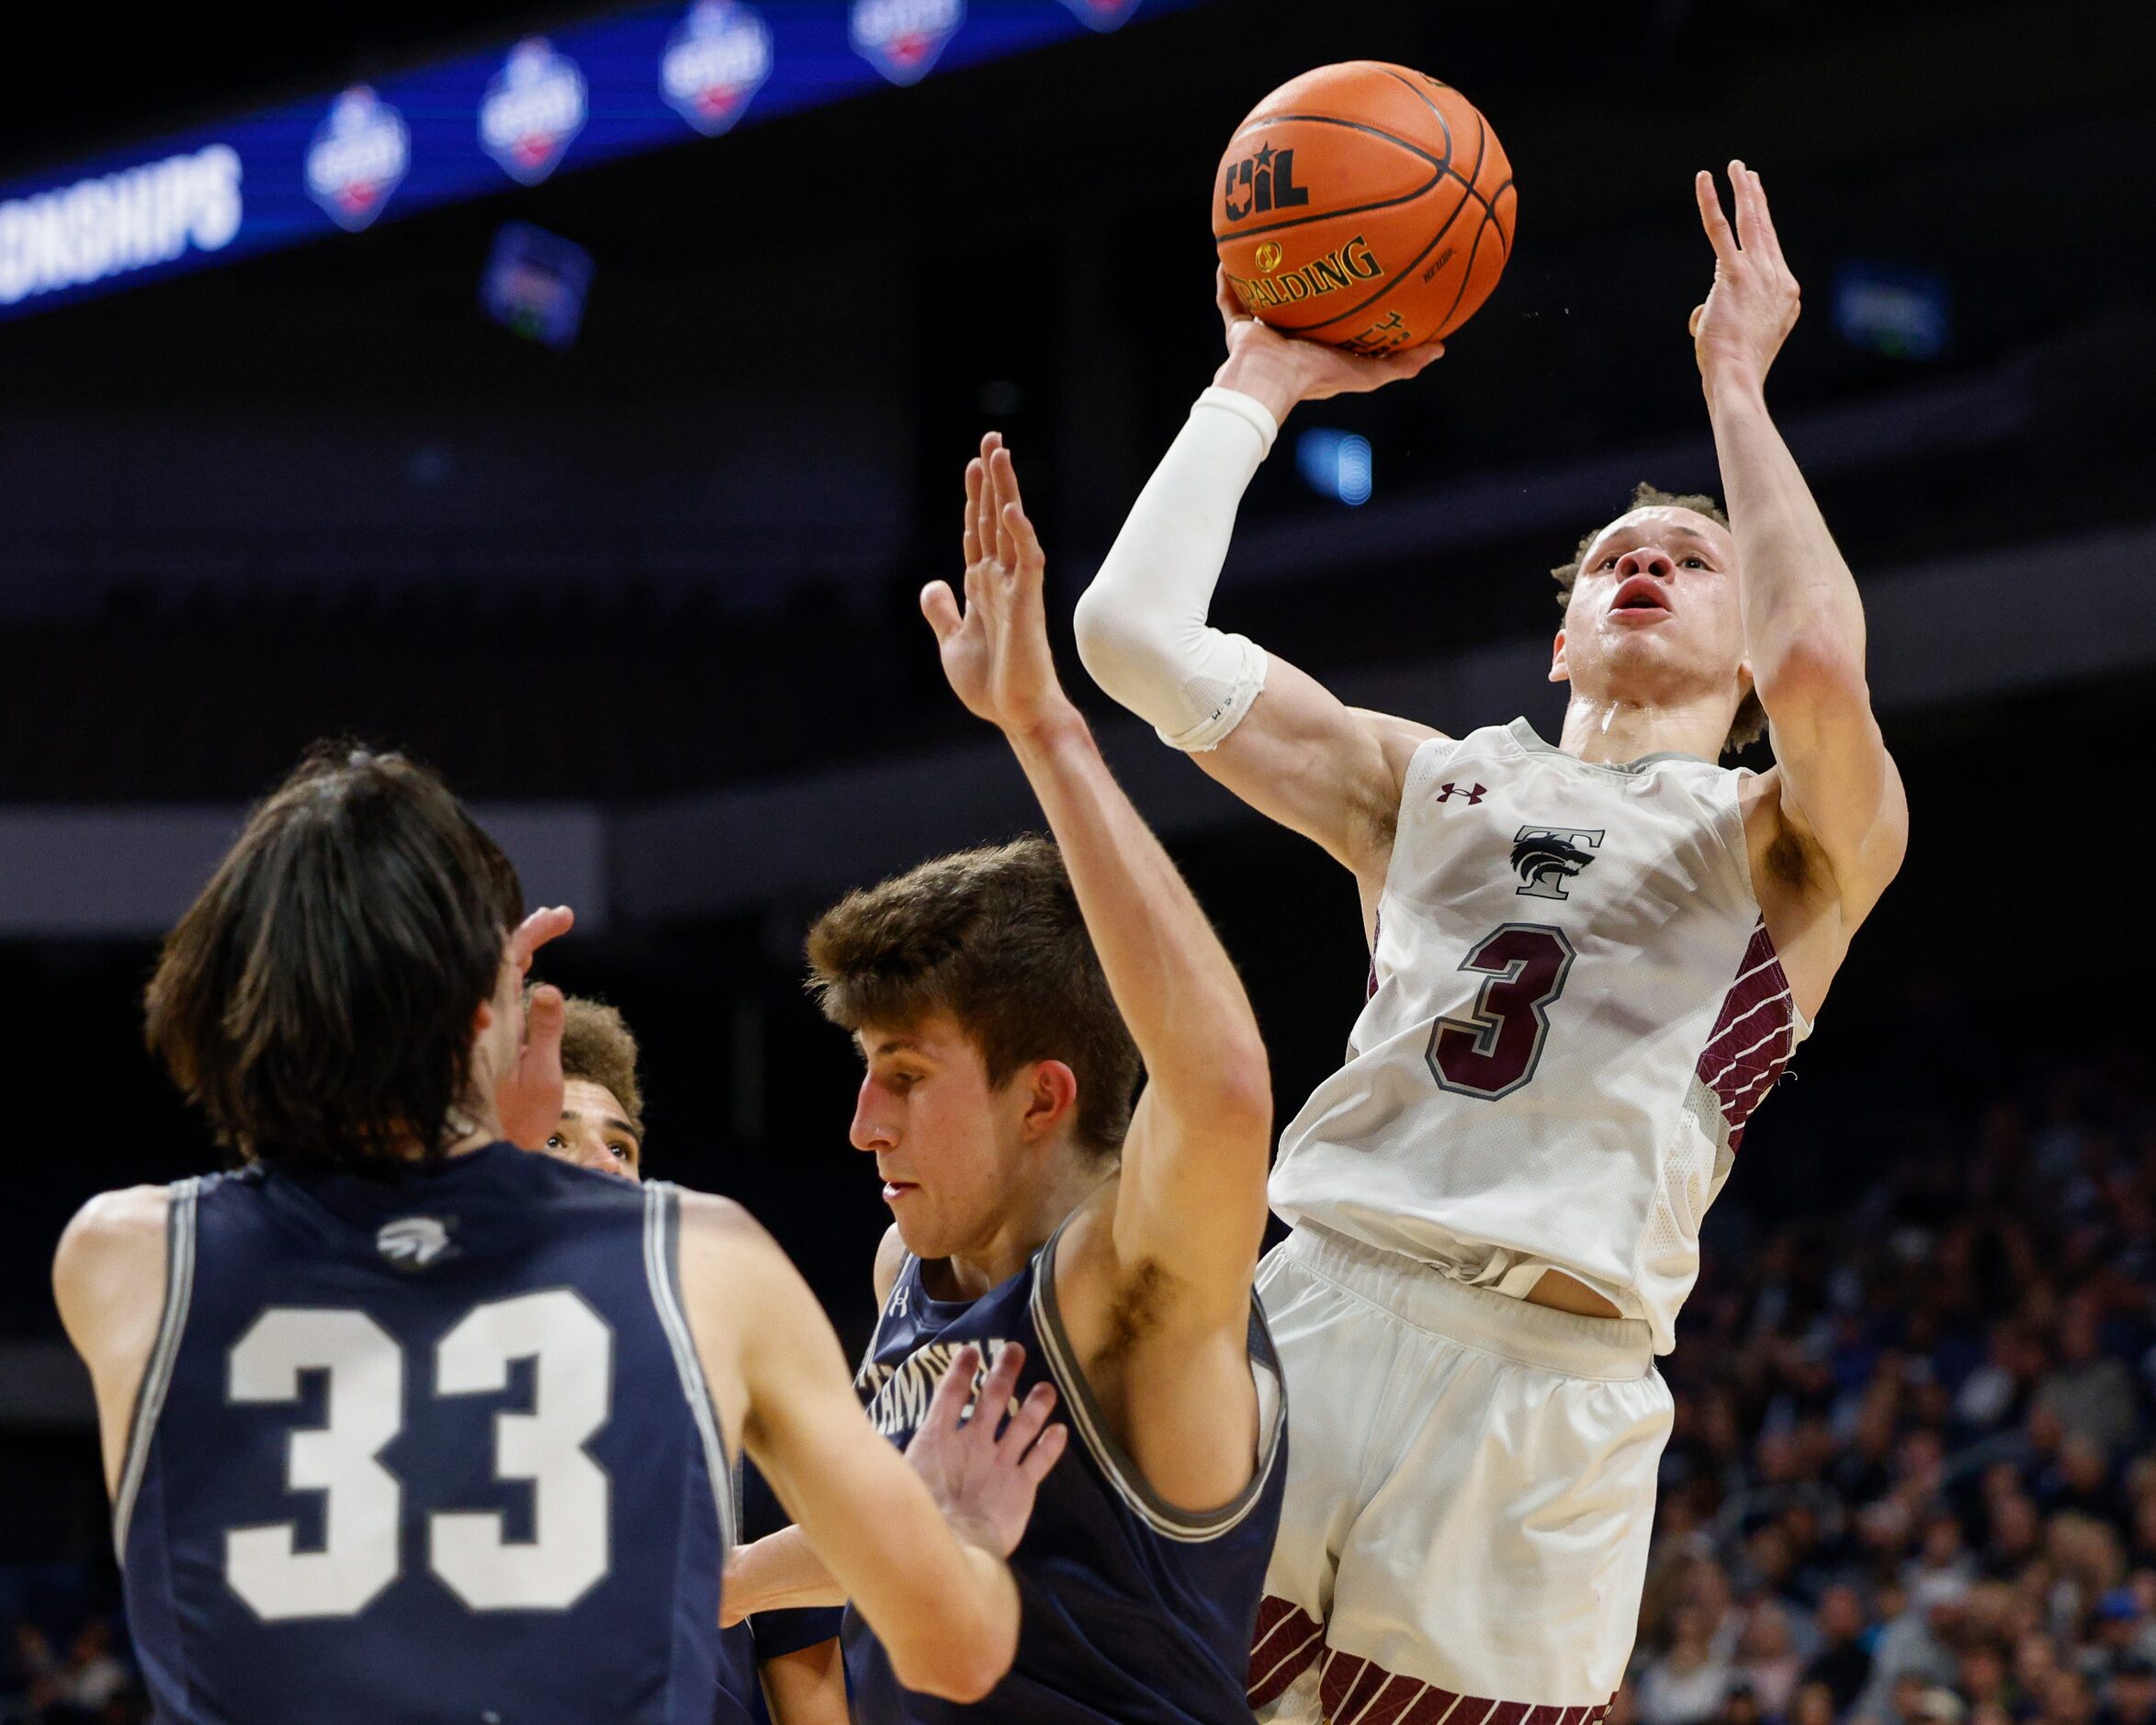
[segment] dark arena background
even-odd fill
[[[879,68],[845,50],[840,1],[763,0],[778,58],[743,111],[674,118],[644,93],[688,11],[384,0],[367,8],[47,7],[0,62],[0,956],[10,1142],[0,1213],[0,1720],[138,1719],[85,1379],[60,1336],[47,1271],[63,1222],[95,1190],[209,1168],[219,1155],[142,1050],[139,997],[155,946],[256,797],[321,734],[399,745],[440,768],[508,845],[534,901],[570,901],[581,920],[544,974],[621,1006],[646,1046],[651,1171],[741,1198],[803,1266],[851,1347],[868,1333],[878,1186],[846,1138],[858,1062],[802,991],[801,936],[823,904],[924,856],[1038,824],[1010,752],[949,695],[913,594],[956,566],[960,468],[982,429],[1006,432],[1044,535],[1063,669],[1242,964],[1272,1053],[1282,1119],[1338,1061],[1368,965],[1349,881],[1315,849],[1255,818],[1094,693],[1070,651],[1068,609],[1220,355],[1206,199],[1222,142],[1259,95],[1311,64],[1359,56],[1415,63],[1465,90],[1504,137],[1519,186],[1518,250],[1495,297],[1417,384],[1301,409],[1252,491],[1213,616],[1289,652],[1353,699],[1461,730],[1523,712],[1553,736],[1552,567],[1639,481],[1711,490],[1716,473],[1685,319],[1710,278],[1689,175],[1739,153],[1763,172],[1806,305],[1769,396],[1867,596],[1872,688],[1913,813],[1908,865],[1856,946],[1815,1035],[1744,1143],[1666,1371],[1679,1399],[1638,1652],[1617,1716],[1649,1725],[2151,1725],[2156,1699],[2156,1119],[2143,761],[2156,716],[2156,9],[2106,0],[1397,0],[979,1],[935,64]],[[430,178],[421,101],[401,184],[297,172],[343,91],[479,86],[527,38],[589,53],[585,136],[499,173],[481,154]],[[55,242],[36,203],[89,178],[176,161],[140,189],[147,229]]]

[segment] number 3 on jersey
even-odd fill
[[[1548,1032],[1548,1008],[1561,996],[1576,953],[1563,930],[1546,924],[1503,923],[1471,949],[1459,968],[1485,975],[1469,1019],[1441,1018],[1433,1029],[1427,1061],[1439,1086],[1449,1092],[1496,1101],[1530,1083],[1543,1053]]]
[[[435,1394],[447,1396],[502,1391],[514,1359],[534,1359],[533,1404],[529,1412],[495,1415],[495,1475],[532,1484],[535,1539],[505,1541],[499,1513],[436,1511],[428,1517],[430,1569],[474,1610],[567,1608],[607,1573],[609,1495],[607,1476],[582,1446],[607,1422],[611,1392],[612,1336],[604,1322],[572,1290],[554,1289],[476,1306],[442,1337],[435,1350]],[[402,1483],[378,1458],[404,1426],[404,1350],[372,1317],[358,1310],[274,1307],[265,1310],[231,1352],[228,1391],[233,1403],[284,1404],[299,1398],[300,1373],[321,1371],[326,1379],[324,1426],[292,1432],[287,1448],[286,1489],[324,1494],[322,1549],[299,1551],[293,1521],[229,1530],[225,1567],[228,1584],[265,1621],[355,1615],[399,1576]]]

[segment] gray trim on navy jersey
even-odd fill
[[[729,1550],[736,1544],[735,1481],[727,1455],[714,1402],[686,1318],[680,1289],[679,1266],[680,1208],[678,1189],[668,1181],[645,1183],[644,1257],[649,1291],[702,1442],[723,1542]]]
[[[1257,1466],[1247,1485],[1225,1505],[1208,1512],[1189,1512],[1167,1504],[1154,1490],[1110,1429],[1080,1368],[1063,1325],[1054,1289],[1055,1250],[1067,1218],[1037,1256],[1031,1302],[1036,1329],[1072,1426],[1118,1494],[1157,1533],[1188,1544],[1212,1540],[1239,1526],[1257,1506],[1281,1450],[1286,1423],[1285,1386],[1261,1305],[1252,1292],[1252,1310],[1264,1349],[1249,1353],[1261,1423],[1267,1426]],[[1275,1393],[1266,1394],[1269,1376]]]
[[[175,1182],[169,1188],[170,1202],[166,1228],[166,1290],[159,1327],[136,1397],[113,1514],[115,1548],[123,1568],[130,1522],[189,1309],[196,1257],[197,1200],[203,1182],[199,1177]]]

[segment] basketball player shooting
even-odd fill
[[[1261,1718],[1380,1725],[1590,1725],[1618,1688],[1632,1645],[1671,1398],[1654,1367],[1697,1274],[1700,1218],[1727,1177],[1747,1121],[1819,1011],[1851,940],[1902,862],[1907,806],[1868,703],[1858,591],[1765,405],[1764,382],[1800,309],[1758,175],[1733,162],[1733,231],[1709,174],[1696,182],[1715,279],[1690,323],[1730,509],[1645,490],[1558,572],[1564,609],[1548,674],[1570,692],[1555,747],[1518,719],[1457,736],[1346,705],[1306,673],[1205,621],[1242,491],[1297,402],[1372,389],[1427,366],[1431,348],[1373,361],[1274,333],[1223,296],[1229,355],[1142,496],[1077,615],[1081,657],[1100,685],[1256,808],[1319,843],[1356,876],[1373,957],[1372,991],[1339,1069],[1283,1133],[1270,1200],[1292,1228],[1259,1279],[1284,1361],[1292,1417],[1287,1497],[1250,1674]],[[1716,764],[1756,732],[1762,707],[1777,763],[1762,774]]]

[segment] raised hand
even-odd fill
[[[1736,159],[1728,163],[1736,227],[1725,218],[1713,175],[1703,170],[1696,177],[1696,195],[1702,222],[1716,258],[1713,284],[1704,303],[1691,313],[1690,327],[1702,379],[1710,389],[1722,383],[1758,391],[1800,310],[1800,288],[1786,263],[1773,225],[1760,176]]]
[[[957,1350],[905,1453],[959,1539],[1007,1558],[1015,1548],[1031,1516],[1037,1487],[1065,1450],[1068,1426],[1046,1425],[1056,1398],[1053,1385],[1038,1383],[1005,1424],[1003,1417],[1024,1360],[1024,1348],[1014,1342],[1002,1345],[980,1386],[973,1417],[963,1418],[981,1362],[980,1348],[969,1344]]]
[[[1044,555],[1022,504],[1012,458],[997,433],[989,433],[965,471],[964,609],[945,581],[931,581],[920,593],[921,610],[937,636],[943,668],[953,689],[970,711],[1015,737],[1034,732],[1049,721],[1075,712],[1056,678],[1046,634],[1044,594]]]
[[[1214,377],[1216,385],[1252,396],[1267,406],[1278,423],[1299,402],[1373,390],[1388,383],[1417,376],[1445,352],[1439,342],[1380,356],[1365,357],[1315,341],[1285,335],[1251,316],[1233,294],[1224,269],[1216,269],[1216,305],[1224,321],[1228,357]]]
[[[542,1149],[559,1120],[563,1087],[561,1045],[566,1016],[565,998],[558,987],[544,983],[531,991],[525,1004],[525,1031],[517,1061],[496,1086],[495,1100],[503,1137],[524,1149]],[[573,928],[574,913],[566,907],[543,907],[528,915],[510,938],[507,953],[521,980],[527,976],[537,949]]]

